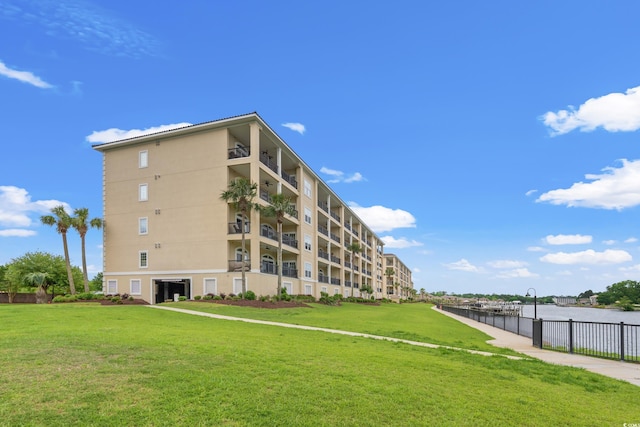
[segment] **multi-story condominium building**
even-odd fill
[[[109,294],[126,293],[153,303],[163,302],[178,295],[191,299],[198,295],[240,293],[242,289],[242,271],[244,267],[247,289],[258,295],[275,295],[277,288],[277,256],[278,240],[276,219],[254,210],[246,223],[232,205],[222,200],[221,195],[235,178],[243,177],[258,185],[257,204],[267,206],[272,195],[281,193],[292,200],[296,213],[285,217],[282,229],[282,285],[289,294],[309,294],[319,298],[321,292],[359,297],[362,286],[371,286],[375,298],[383,298],[383,242],[298,156],[256,113],[252,113],[124,140],[95,145],[95,149],[103,154],[104,252],[104,291]],[[246,234],[246,251],[242,254],[241,239],[243,227]]]
[[[408,298],[413,289],[412,272],[395,254],[385,254],[382,255],[384,259],[385,289],[388,296],[393,299]],[[390,268],[392,274],[387,274],[390,272]]]

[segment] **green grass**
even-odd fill
[[[134,426],[217,425],[312,426],[320,425],[359,426],[407,425],[508,426],[600,426],[639,422],[637,404],[640,399],[640,387],[577,369],[550,365],[537,361],[488,357],[448,350],[423,348],[383,341],[206,318],[136,306],[58,305],[0,305],[0,361],[0,426],[60,426],[77,425]],[[434,321],[433,328],[447,328]],[[393,311],[402,318],[404,310]],[[371,315],[364,309],[361,318]]]
[[[329,306],[321,304],[309,304],[312,308],[260,309],[218,304],[207,302],[164,303],[163,305],[235,317],[248,318],[350,331],[397,338],[461,348],[515,355],[513,350],[498,348],[485,342],[494,338],[482,332],[467,326],[432,309],[430,304],[383,304],[379,306],[373,306],[344,302],[342,306]]]

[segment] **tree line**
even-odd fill
[[[51,286],[57,286],[63,291],[76,294],[75,283],[82,281],[85,293],[89,293],[91,290],[87,272],[85,238],[89,228],[102,228],[104,222],[99,218],[89,219],[89,210],[85,208],[76,208],[71,215],[65,210],[64,206],[60,205],[51,209],[51,215],[44,215],[40,219],[43,224],[54,227],[61,236],[63,243],[64,257],[57,256],[44,252],[30,252],[20,257],[13,259],[6,265],[0,267],[0,289],[8,294],[10,303],[15,295],[23,288],[36,288],[36,303],[46,303],[46,291]],[[82,269],[72,266],[70,261],[67,238],[67,232],[71,229],[76,230],[81,239]]]

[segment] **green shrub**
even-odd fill
[[[196,300],[201,300],[202,298],[202,296],[198,295],[197,295],[193,298]]]
[[[218,295],[216,295],[211,298],[214,300],[223,300],[223,297]]]
[[[92,300],[94,297],[95,296],[91,293],[80,293],[76,295],[79,300]]]
[[[63,296],[62,295],[58,295],[53,298],[52,302],[57,303],[59,303],[66,302],[66,298]]]
[[[216,296],[212,294],[208,294],[203,297],[203,300],[211,300],[215,298]]]
[[[179,296],[178,300],[181,301],[186,301],[187,299],[187,297],[185,296]]]
[[[253,291],[249,290],[245,293],[244,297],[245,299],[250,300],[254,300],[256,299],[256,295]]]
[[[111,302],[117,303],[119,302],[121,303],[122,301],[120,297],[119,296],[115,296],[111,298]]]

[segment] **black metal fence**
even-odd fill
[[[459,306],[438,305],[443,310],[523,336],[532,338],[532,344],[537,347],[552,350],[597,357],[640,363],[640,325],[620,323],[589,322],[569,320],[553,320],[535,319],[498,313]]]

